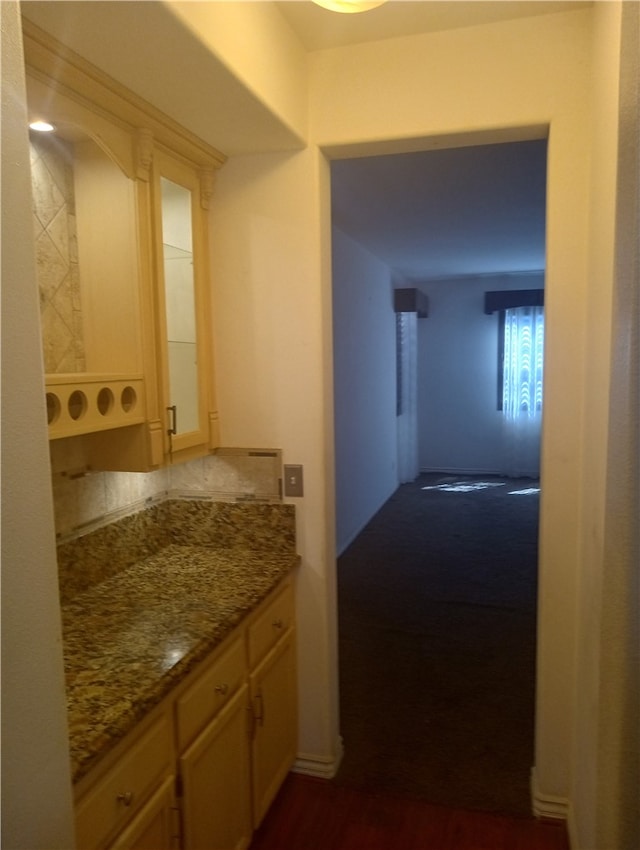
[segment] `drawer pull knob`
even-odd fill
[[[283,628],[284,624],[282,619],[278,618],[272,624],[274,628],[280,630]]]
[[[121,803],[126,807],[128,807],[132,804],[133,800],[133,796],[134,796],[132,791],[125,791],[127,792],[122,792],[117,795],[116,800]]]
[[[214,689],[217,694],[225,695],[227,694],[229,689],[229,685],[227,683],[223,683],[215,686],[215,689]]]

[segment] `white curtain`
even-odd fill
[[[399,408],[397,412],[397,439],[398,475],[400,484],[415,480],[419,473],[418,430],[417,415],[417,356],[418,318],[416,312],[402,312],[397,315],[397,329],[398,335],[397,346],[398,368],[398,392]]]
[[[520,307],[505,310],[503,377],[503,418],[504,422],[506,474],[513,477],[526,476],[535,478],[539,476],[543,386],[544,311],[542,307]]]

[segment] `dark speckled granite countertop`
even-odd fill
[[[76,782],[156,705],[250,613],[299,562],[288,536],[264,534],[262,543],[247,547],[245,535],[229,535],[227,543],[244,543],[217,548],[212,545],[199,545],[201,537],[186,540],[181,532],[179,544],[168,539],[165,546],[127,566],[115,570],[113,556],[109,560],[111,573],[102,578],[95,569],[91,585],[63,595],[62,616],[72,775]],[[288,506],[252,506],[247,519],[256,519],[255,509],[288,508]],[[91,549],[93,556],[100,547],[100,538]],[[73,544],[74,558],[78,558],[78,541]]]

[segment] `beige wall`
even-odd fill
[[[29,160],[20,34],[18,4],[4,1],[0,6],[2,34],[2,517],[2,847],[8,850],[66,850],[73,846],[70,778],[53,515],[49,475],[35,259],[29,173]]]
[[[638,618],[640,552],[637,523],[639,491],[638,364],[639,287],[638,204],[640,157],[640,132],[638,110],[640,35],[639,4],[598,4],[595,10],[596,33],[593,68],[594,124],[593,140],[589,300],[588,411],[585,430],[584,491],[576,728],[571,827],[575,847],[632,850],[640,843],[639,773],[640,641]]]
[[[324,303],[330,259],[327,243],[321,243],[323,225],[328,222],[326,162],[313,148],[294,154],[274,154],[230,158],[218,178],[212,216],[213,274],[216,281],[214,304],[216,362],[234,364],[232,369],[219,369],[217,387],[223,444],[252,445],[258,441],[283,447],[283,463],[301,463],[304,467],[305,498],[296,501],[297,543],[303,561],[298,580],[298,619],[300,706],[300,759],[305,769],[320,773],[332,773],[339,755],[335,611],[335,549],[333,525],[333,485],[327,466],[332,464],[332,419],[326,403],[330,393],[330,351],[323,340],[326,329]]]
[[[586,316],[587,345],[585,351],[585,365],[590,379],[585,385],[585,414],[583,423],[581,534],[579,543],[580,563],[577,628],[579,644],[576,669],[575,733],[573,752],[574,770],[571,789],[572,809],[570,820],[576,846],[586,846],[587,835],[594,839],[597,817],[598,720],[599,710],[598,684],[601,674],[599,643],[601,626],[602,570],[606,488],[606,446],[609,422],[608,404],[611,332],[612,286],[615,215],[619,30],[620,8],[614,4],[599,4],[594,11],[594,32],[599,36],[593,40],[591,91],[594,118],[591,132],[592,154],[590,177],[592,203],[589,230]]]
[[[463,134],[482,131],[488,134],[510,128],[543,127],[553,120],[565,122],[584,118],[585,102],[574,94],[585,92],[585,74],[588,70],[590,21],[589,10],[418,35],[312,53],[310,57],[310,131],[315,141],[326,148],[340,148],[352,144],[380,145],[396,139],[398,146],[406,147],[409,139],[423,140],[425,136]]]

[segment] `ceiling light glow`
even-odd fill
[[[30,123],[29,128],[35,131],[40,132],[52,132],[55,130],[55,126],[48,122],[42,120],[38,120]]]
[[[343,13],[357,13],[367,11],[383,4],[387,0],[312,0],[315,4],[331,11]]]

